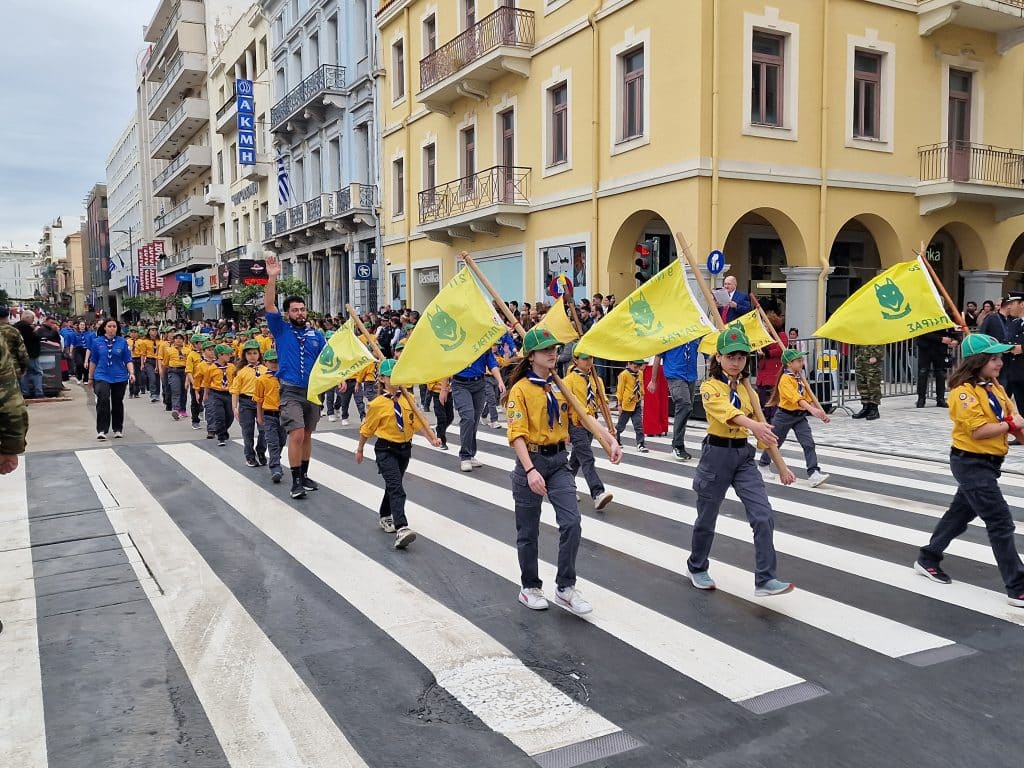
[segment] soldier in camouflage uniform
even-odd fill
[[[852,417],[859,419],[875,420],[879,418],[879,412],[878,408],[881,398],[882,361],[884,354],[884,345],[864,345],[856,348],[855,359],[856,381],[862,404],[862,409]]]
[[[28,426],[28,414],[26,405],[22,395],[12,356],[6,344],[0,343],[0,474],[8,474],[18,467],[18,455],[25,451]]]
[[[0,306],[0,337],[6,345],[19,378],[24,375],[29,363],[28,353],[23,339],[20,332],[9,323],[9,308],[5,306]]]

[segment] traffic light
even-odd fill
[[[657,244],[647,239],[644,243],[638,243],[635,248],[636,257],[635,262],[637,269],[635,277],[639,284],[643,284],[654,276],[655,270],[654,262],[656,247]]]

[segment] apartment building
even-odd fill
[[[12,302],[27,302],[33,300],[40,287],[38,252],[27,247],[19,248],[11,246],[0,246],[0,290],[5,291]]]
[[[785,299],[789,324],[806,332],[876,271],[908,258],[924,242],[930,261],[956,298],[982,300],[1024,283],[1024,105],[1020,96],[1024,34],[1020,3],[983,0],[727,0],[384,0],[376,14],[382,52],[383,243],[389,301],[421,308],[454,273],[459,250],[470,251],[507,298],[537,300],[557,273],[568,272],[582,293],[627,293],[635,287],[635,248],[650,240],[658,267],[677,257],[673,233],[681,232],[701,261],[720,248],[742,288]]]
[[[123,302],[128,294],[128,280],[130,275],[137,275],[136,263],[136,250],[145,242],[144,238],[141,171],[139,149],[139,125],[134,111],[107,158],[105,178],[108,192],[109,242],[111,268],[109,272],[108,285],[110,299],[113,303],[112,316],[120,317],[123,312]]]
[[[83,316],[89,310],[95,310],[95,306],[89,302],[91,289],[85,244],[86,238],[85,234],[86,228],[84,220],[79,230],[71,232],[63,238],[62,244],[66,259],[57,269],[57,294],[60,298],[59,302],[66,311],[73,316]]]
[[[71,310],[73,305],[74,282],[65,239],[71,234],[80,232],[80,220],[78,216],[63,215],[55,217],[49,224],[43,226],[39,242],[37,265],[40,282],[40,292],[42,300]],[[84,265],[80,263],[82,302],[84,307]],[[81,260],[81,249],[78,248],[78,259]]]
[[[311,289],[311,310],[341,314],[347,301],[364,310],[379,305],[377,253],[377,122],[374,31],[371,0],[261,0],[260,5],[271,24],[271,78],[274,103],[269,112],[269,126],[273,139],[275,160],[279,155],[288,179],[285,199],[272,199],[272,219],[263,222],[263,242],[282,256],[285,274],[301,278]]]

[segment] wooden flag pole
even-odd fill
[[[593,384],[597,391],[599,404],[609,432],[614,436],[616,433],[612,420],[609,404],[605,392],[604,383],[597,374],[596,369],[592,366],[590,374]],[[583,329],[576,310],[573,298],[569,303],[573,323],[580,338],[584,335]]]
[[[552,377],[562,394],[580,417],[581,421],[598,440],[610,458],[614,456],[613,444],[609,444],[605,439],[602,433],[602,429],[596,419],[587,412],[585,408],[565,385],[561,378],[553,372]],[[468,252],[462,251],[459,256],[466,264],[485,288],[491,295],[498,307],[509,323],[515,327],[521,338],[525,339],[526,331],[519,321],[515,317],[507,305],[486,276],[481,272]]]
[[[359,332],[368,339],[375,358],[382,362],[385,358],[374,336],[370,334],[350,304],[346,304],[346,309]],[[438,439],[425,415],[417,404],[413,395],[404,387],[398,387],[411,407],[416,416],[425,427],[431,443],[436,443]]]
[[[762,324],[768,329],[769,333],[784,352],[789,347],[783,342],[761,306],[756,296],[752,292],[750,296],[755,307],[759,314]],[[801,372],[801,377],[807,386],[807,391],[813,402],[818,408],[822,408],[820,401],[817,398],[806,375],[806,369]]]
[[[699,266],[686,240],[678,231],[675,236],[680,250],[689,265],[710,309],[717,310],[718,306],[711,291],[699,269]],[[780,479],[788,475],[795,477],[789,469],[781,453],[777,446],[765,446],[766,450],[779,471]],[[760,405],[758,396],[747,376],[744,380],[756,420],[762,423],[767,423]],[[719,312],[711,311],[712,318],[719,330],[724,330],[726,326]]]
[[[961,313],[927,259],[924,242],[922,240],[921,245],[921,250],[918,255],[926,268],[934,285],[945,301],[953,317],[954,322],[958,324],[960,330],[969,335],[971,333]]]

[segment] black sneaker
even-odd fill
[[[293,499],[300,499],[306,497],[306,491],[300,478],[295,478],[293,481],[290,494]]]
[[[213,439],[215,436],[215,434],[213,433],[208,432],[206,436],[206,439]]]
[[[247,458],[246,460],[246,464],[248,467],[252,467],[254,468],[260,466],[254,458]]]
[[[264,455],[258,455],[257,458],[258,464],[261,466],[266,466],[268,463],[267,457]]]
[[[303,488],[307,491],[315,491],[319,490],[319,485],[314,481],[310,479],[306,476],[303,476],[300,481]]]
[[[281,472],[274,472],[271,476],[272,483],[277,484],[281,482],[283,476]]]
[[[943,584],[948,584],[952,583],[952,579],[938,566],[924,566],[919,562],[915,562],[914,569],[917,573],[935,582]]]
[[[674,449],[673,452],[674,458],[679,461],[687,461],[692,459],[692,457],[687,451],[678,449]]]

